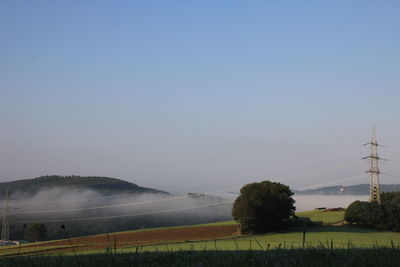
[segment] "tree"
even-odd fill
[[[294,204],[293,193],[288,186],[276,182],[265,181],[261,182],[248,184],[241,188],[239,197],[235,201],[232,211],[232,215],[237,222],[241,223],[241,232],[248,233],[263,233],[275,230],[286,228],[289,224],[290,217],[294,215],[295,209]]]
[[[369,212],[369,202],[361,201],[356,200],[347,207],[345,214],[345,219],[347,222],[366,226],[367,224],[367,220]]]
[[[40,240],[44,237],[46,233],[46,229],[44,225],[42,224],[36,223],[27,227],[25,231],[25,237],[31,242],[35,242]]]
[[[387,230],[391,230],[400,232],[400,192],[385,192],[381,194],[381,201],[385,216],[383,219],[384,221],[387,225]]]
[[[360,201],[356,201],[350,204],[346,210],[345,215],[345,220],[350,223],[354,223],[363,226],[383,230],[389,230],[400,231],[400,192],[390,192],[386,193],[381,193],[381,204],[375,201],[371,202]]]

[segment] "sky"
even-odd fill
[[[379,141],[388,147],[379,150],[382,157],[400,161],[399,129],[400,72],[400,2],[396,0],[263,1],[36,1],[0,0],[0,182],[52,174],[67,175],[92,175],[116,177],[142,185],[166,190],[209,191],[238,187],[249,182],[270,179],[298,188],[323,185],[368,183],[368,162],[359,160],[370,152],[361,145],[370,139],[372,127],[376,126]],[[400,175],[400,163],[383,162],[381,166],[383,172]],[[381,183],[400,183],[399,177],[382,176]]]

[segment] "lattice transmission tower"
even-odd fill
[[[380,194],[379,177],[381,173],[378,165],[378,161],[382,158],[379,158],[378,153],[378,149],[379,143],[378,145],[376,134],[375,127],[373,127],[372,138],[370,142],[365,144],[366,145],[370,145],[371,150],[371,154],[363,159],[368,159],[370,163],[370,167],[367,173],[370,173],[370,201],[376,201],[380,204]]]
[[[4,210],[2,223],[1,240],[2,242],[6,242],[9,241],[10,237],[9,218],[8,220],[9,208],[9,198],[8,189],[6,192],[6,196],[4,206]]]

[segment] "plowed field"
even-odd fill
[[[238,230],[237,225],[222,225],[220,226],[212,226],[173,228],[125,232],[106,235],[100,235],[84,237],[58,241],[44,242],[37,244],[26,245],[18,252],[21,254],[33,254],[67,252],[72,252],[71,243],[75,251],[94,250],[110,248],[120,248],[165,243],[172,243],[186,241],[209,240],[233,236],[238,234]],[[18,253],[17,248],[10,249],[10,254]]]

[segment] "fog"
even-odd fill
[[[44,223],[48,231],[47,239],[64,238],[66,234],[60,229],[60,225],[66,225],[70,232],[71,236],[78,236],[110,232],[166,226],[186,225],[220,221],[232,219],[231,214],[232,205],[237,195],[231,194],[223,194],[222,197],[200,194],[167,195],[163,194],[134,194],[103,195],[93,190],[68,189],[57,187],[55,188],[46,188],[32,195],[20,192],[12,193],[10,200],[10,219],[12,235],[22,239],[22,235],[21,224]],[[346,207],[355,200],[368,200],[368,196],[337,196],[315,195],[294,195],[296,211],[306,211],[321,207],[331,208],[338,207]]]
[[[198,217],[212,218],[217,219],[226,216],[222,214],[218,204],[224,205],[222,198],[212,196],[195,194],[190,196],[186,195],[142,194],[134,194],[102,195],[92,190],[64,189],[66,188],[55,187],[57,188],[46,188],[33,195],[28,195],[25,193],[16,193],[12,194],[10,202],[12,208],[10,213],[14,217],[16,222],[48,222],[69,221],[67,220],[78,221],[93,220],[94,218],[101,219],[131,217],[149,215],[157,215],[164,217],[176,212],[189,215],[194,214]]]
[[[33,195],[29,195],[25,193],[18,192],[11,195],[10,203],[11,207],[10,215],[14,217],[16,222],[33,221],[47,222],[67,220],[78,221],[92,220],[94,218],[103,219],[125,217],[134,217],[148,215],[164,217],[179,212],[180,214],[193,215],[197,217],[204,217],[216,220],[230,217],[230,208],[237,195],[228,194],[220,195],[223,197],[198,194],[193,194],[189,197],[187,194],[177,195],[150,194],[130,195],[125,194],[113,195],[102,195],[95,191],[87,189],[81,190],[56,187],[57,188],[46,188]],[[355,200],[368,201],[368,195],[348,195],[344,196],[334,195],[294,195],[296,211],[303,211],[312,210],[319,207],[333,208],[336,207],[346,207]],[[218,206],[226,206],[221,210]]]

